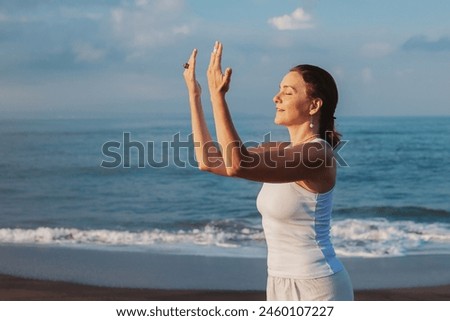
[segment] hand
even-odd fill
[[[210,94],[213,95],[217,93],[221,94],[225,94],[229,89],[231,78],[232,71],[231,68],[226,68],[224,75],[222,72],[221,63],[222,51],[223,47],[221,43],[216,41],[215,43],[213,52],[211,54],[211,58],[207,73],[208,83]]]
[[[185,69],[183,74],[189,93],[190,94],[197,95],[201,95],[201,87],[196,78],[195,72],[196,62],[197,49],[194,49],[188,61],[188,63],[189,67]]]

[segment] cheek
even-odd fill
[[[300,99],[295,99],[295,101],[292,101],[292,106],[298,113],[302,114],[306,112],[309,112],[309,104],[308,100],[302,99],[298,98]]]
[[[287,97],[289,98],[285,98],[284,103],[286,111],[287,110],[292,113],[292,112],[296,112],[296,111],[301,109],[302,103],[300,100],[293,97]]]

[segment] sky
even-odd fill
[[[193,48],[198,48],[198,78],[204,89],[203,98],[205,110],[210,110],[205,75],[209,55],[216,39],[224,44],[223,65],[233,68],[231,88],[228,97],[231,111],[249,114],[274,114],[272,99],[284,74],[293,66],[305,63],[318,65],[330,71],[337,82],[341,94],[336,116],[385,116],[398,115],[425,116],[450,115],[450,0],[343,0],[230,0],[226,1],[198,0],[77,0],[34,0],[8,1],[0,0],[0,117],[14,113],[34,115],[47,114],[60,116],[78,114],[106,115],[119,112],[133,113],[152,112],[187,112],[187,93],[182,77],[183,67]]]

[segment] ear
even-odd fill
[[[323,104],[323,102],[321,98],[314,98],[311,102],[310,106],[310,110],[309,114],[312,115],[318,113]]]

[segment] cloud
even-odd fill
[[[96,62],[102,59],[105,55],[105,51],[100,49],[95,48],[91,45],[87,43],[78,43],[73,46],[73,51],[75,55],[75,60],[79,62]]]
[[[0,13],[0,23],[3,22],[7,22],[9,21],[9,17],[5,14],[1,12]]]
[[[408,51],[426,51],[433,52],[446,51],[450,51],[450,36],[444,36],[440,38],[433,40],[423,35],[419,35],[410,38],[402,45],[402,49]]]
[[[298,8],[288,15],[287,14],[282,16],[270,18],[267,22],[279,30],[290,30],[309,29],[314,27],[314,24],[312,22],[312,16],[305,12],[304,8]]]
[[[189,35],[192,30],[189,21],[189,17],[183,14],[184,4],[183,0],[156,1],[138,0],[126,6],[122,5],[111,9],[110,20],[111,28],[114,38],[124,47],[131,52],[131,56],[141,53],[151,48],[173,44],[179,37]]]
[[[373,80],[373,73],[371,69],[372,68],[365,67],[367,68],[363,68],[361,72],[362,81],[366,84],[368,84],[372,82]]]
[[[87,11],[86,12],[86,8],[66,7],[62,7],[59,9],[59,13],[63,18],[68,19],[75,19],[86,20],[97,21],[102,19],[103,18],[103,14],[98,12],[92,11],[93,12]]]
[[[24,15],[11,14],[7,14],[3,12],[0,12],[0,23],[22,23],[33,22],[33,20],[28,17]]]
[[[390,44],[382,42],[377,42],[373,43],[370,43],[366,44],[361,48],[361,52],[364,57],[371,58],[380,58],[389,55],[392,51],[393,53],[393,48]]]
[[[33,111],[54,110],[67,111],[88,110],[92,111],[119,107],[129,110],[137,110],[141,106],[145,106],[145,110],[154,106],[159,109],[162,104],[170,105],[176,97],[186,98],[185,88],[180,85],[180,78],[165,78],[155,73],[138,73],[128,70],[121,70],[120,74],[115,70],[98,70],[82,74],[81,78],[75,75],[63,76],[53,73],[46,75],[45,79],[36,75],[24,81],[4,81],[0,89],[0,111],[14,111],[29,110]],[[158,101],[158,104],[148,103]]]

